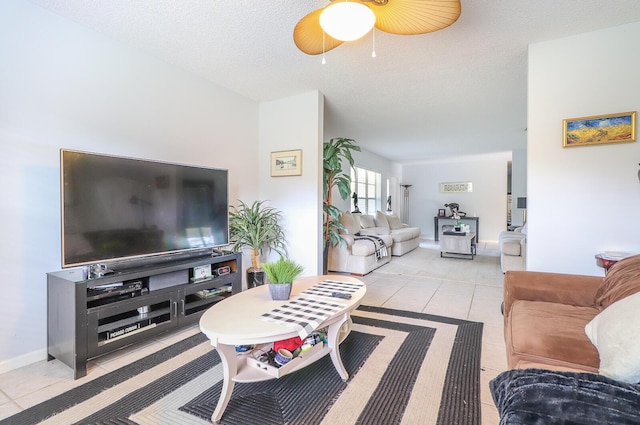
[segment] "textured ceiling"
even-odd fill
[[[364,148],[388,159],[404,162],[449,156],[486,153],[526,148],[527,44],[640,21],[640,0],[462,0],[462,13],[457,22],[443,30],[423,35],[401,36],[375,31],[376,58],[371,58],[372,36],[340,46],[326,54],[326,65],[321,65],[321,56],[308,56],[297,49],[292,38],[293,27],[304,15],[329,3],[319,0],[30,0],[49,10],[156,56],[252,99],[272,100],[317,89],[325,95],[325,138],[342,136],[353,138]],[[594,104],[594,114],[601,113]]]

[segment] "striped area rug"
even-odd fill
[[[481,420],[480,391],[480,364],[482,323],[472,322],[418,313],[373,307],[361,306],[353,315],[352,331],[340,347],[343,362],[350,375],[349,382],[343,382],[327,356],[305,368],[282,378],[255,383],[236,384],[221,424],[247,425],[256,424],[327,424],[374,424],[385,425],[396,424],[479,425]],[[221,388],[222,368],[219,357],[204,335],[197,334],[122,368],[89,382],[4,420],[0,424],[93,424],[110,425],[207,424],[218,400]]]

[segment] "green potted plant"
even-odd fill
[[[273,300],[286,300],[290,297],[291,288],[293,280],[297,277],[304,271],[304,267],[287,258],[281,256],[279,260],[275,262],[269,262],[262,265],[263,269],[266,274],[269,281],[269,288],[271,296]]]
[[[233,244],[232,248],[236,253],[245,248],[251,248],[251,266],[247,270],[247,286],[250,288],[264,284],[264,272],[261,267],[261,255],[272,250],[278,253],[282,256],[286,255],[286,245],[283,228],[281,227],[282,215],[278,209],[264,205],[266,201],[255,201],[252,205],[248,205],[240,200],[238,207],[232,206],[229,216],[230,239]]]
[[[334,246],[344,242],[339,232],[344,228],[339,220],[341,212],[339,208],[335,207],[332,202],[333,189],[337,188],[342,199],[345,200],[350,196],[350,188],[351,180],[349,172],[343,172],[343,162],[347,161],[350,167],[353,168],[354,162],[352,151],[361,151],[360,147],[356,145],[356,141],[348,138],[334,138],[329,141],[324,143],[323,148],[323,246],[324,250],[323,261],[323,270],[326,275],[328,267],[328,253],[329,245]]]

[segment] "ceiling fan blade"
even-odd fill
[[[383,5],[377,5],[375,1],[369,2],[371,8],[376,16],[376,22],[375,27],[385,32],[394,34],[405,35],[422,34],[439,30],[451,25],[457,20],[461,12],[460,0],[388,0],[388,3]]]
[[[319,21],[319,17],[324,8],[322,8],[308,14],[300,20],[294,29],[293,37],[296,45],[301,51],[307,54],[312,55],[322,54],[331,50],[343,43],[342,41],[335,39],[324,33]],[[323,47],[323,35],[324,37],[324,50]]]

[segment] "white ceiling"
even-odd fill
[[[372,36],[340,46],[326,54],[326,65],[321,65],[321,56],[308,56],[297,49],[292,38],[293,27],[304,15],[329,3],[321,0],[30,0],[49,10],[138,48],[252,99],[273,100],[317,89],[325,95],[325,139],[341,136],[353,138],[365,149],[391,160],[402,162],[450,156],[504,151],[526,148],[527,48],[528,44],[640,21],[640,0],[462,0],[462,15],[452,26],[434,33],[412,36],[401,36],[375,31],[376,58],[371,58]],[[594,105],[593,114],[602,112]]]

